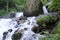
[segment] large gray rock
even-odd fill
[[[36,16],[42,13],[43,13],[42,6],[42,4],[40,0],[26,0],[26,5],[24,9],[24,16]]]

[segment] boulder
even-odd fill
[[[23,11],[24,12],[24,16],[38,16],[38,15],[43,13],[42,4],[43,3],[39,0],[26,0],[26,5]]]
[[[24,30],[23,29],[19,30],[19,29],[16,31],[15,32],[12,36],[12,40],[20,40],[22,36]]]

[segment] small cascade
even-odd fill
[[[47,10],[46,6],[43,6],[43,12],[44,14],[48,14],[48,10]]]
[[[12,40],[12,36],[14,34],[14,32],[16,32],[17,30],[20,30],[23,29],[24,31],[23,31],[23,35],[20,40],[38,40],[40,36],[41,37],[41,35],[40,34],[37,34],[32,31],[32,27],[34,27],[34,26],[39,26],[36,24],[36,17],[27,17],[27,19],[26,20],[25,19],[23,23],[21,23],[18,25],[17,21],[16,20],[15,18],[20,18],[21,16],[23,16],[23,12],[21,12],[20,13],[18,12],[16,14],[15,18],[12,19],[12,18],[4,19],[2,18],[0,19],[0,40]],[[16,25],[17,25],[17,28],[16,28]],[[21,22],[22,20],[20,20]],[[44,12],[47,13],[47,12]],[[24,29],[25,29],[25,30]]]
[[[17,12],[15,18],[17,18],[23,16],[23,12]]]

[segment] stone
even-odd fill
[[[27,20],[27,17],[22,16],[18,19],[21,20]]]
[[[24,30],[27,30],[27,28],[24,28]]]
[[[27,17],[22,16],[16,19],[16,20],[19,26],[20,23],[24,23],[25,21],[26,19],[27,21]]]
[[[20,40],[23,34],[23,31],[25,30],[21,29],[22,30],[18,29],[12,36],[12,40]]]
[[[4,40],[5,39],[7,34],[8,34],[8,32],[4,32],[3,35],[3,39],[1,40]]]
[[[43,13],[43,11],[42,6],[43,6],[41,1],[39,0],[26,0],[26,5],[23,11],[24,12],[24,16],[29,16],[27,17],[32,16],[38,16],[38,15]]]
[[[8,33],[9,32],[4,32],[3,35],[7,35]]]
[[[7,30],[10,32],[12,32],[12,29]]]
[[[33,27],[32,30],[34,33],[39,33],[39,27]]]

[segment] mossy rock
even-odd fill
[[[23,33],[16,33],[18,34],[13,34],[12,39],[13,40],[19,40],[21,38],[22,34]]]
[[[39,23],[43,23],[44,22],[45,23],[46,21],[46,23],[53,17],[49,16],[43,16],[37,19],[38,24]]]
[[[57,17],[55,17],[52,15],[45,15],[47,16],[43,16],[39,18],[36,20],[38,25],[39,25],[39,28],[45,31],[45,30],[49,30],[47,31],[51,32],[55,26],[55,24],[57,21]]]

